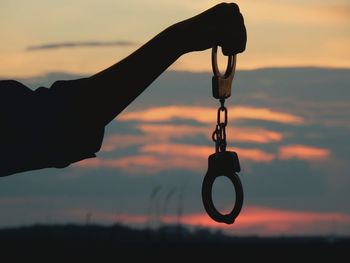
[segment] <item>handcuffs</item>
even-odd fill
[[[228,224],[232,224],[240,213],[243,203],[243,189],[242,184],[237,174],[240,170],[240,165],[238,156],[236,152],[226,151],[226,139],[227,113],[227,109],[224,105],[225,99],[231,96],[231,88],[236,66],[236,55],[228,56],[227,68],[223,76],[218,69],[217,56],[217,46],[212,48],[212,57],[211,55],[213,73],[212,82],[212,91],[213,97],[220,100],[221,105],[218,110],[217,117],[217,124],[212,136],[212,138],[215,143],[215,152],[208,157],[208,169],[203,181],[202,188],[202,199],[204,207],[208,215],[215,221]],[[225,176],[231,181],[235,189],[235,203],[233,208],[229,214],[221,214],[215,207],[212,196],[212,189],[214,181],[218,176]],[[224,115],[222,119],[222,114]]]

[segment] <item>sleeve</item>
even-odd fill
[[[0,133],[1,160],[0,177],[26,171],[51,167],[60,168],[66,167],[72,163],[88,158],[96,157],[96,153],[100,150],[104,135],[104,125],[94,120],[96,116],[92,116],[96,105],[88,105],[84,103],[84,91],[85,79],[67,81],[57,81],[49,88],[41,87],[35,90],[30,89],[17,81],[0,81],[0,104],[2,127]]]

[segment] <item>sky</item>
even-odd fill
[[[350,235],[350,209],[348,205],[350,180],[348,167],[350,122],[348,117],[350,93],[348,87],[350,80],[350,1],[258,1],[237,1],[244,16],[248,32],[247,50],[238,56],[232,96],[226,102],[229,112],[228,141],[229,149],[237,152],[240,158],[242,170],[239,174],[243,185],[245,196],[242,212],[234,224],[229,226],[213,222],[204,211],[200,194],[202,180],[207,168],[207,158],[215,149],[210,137],[214,127],[218,103],[211,95],[211,76],[210,51],[187,54],[176,62],[106,128],[102,147],[96,158],[81,161],[63,169],[49,169],[27,172],[0,179],[0,227],[45,223],[90,222],[108,224],[118,222],[135,226],[156,226],[162,223],[181,223],[194,227],[202,226],[221,230],[232,235]],[[100,71],[125,57],[168,26],[197,14],[220,2],[218,1],[157,1],[28,1],[0,1],[0,30],[2,35],[0,53],[0,78],[14,78],[34,89],[42,85],[49,87],[55,80],[79,78]],[[221,211],[228,211],[232,204],[233,189],[226,178],[218,178],[213,188],[214,202]]]
[[[233,94],[226,102],[228,109],[228,125],[227,129],[228,149],[238,153],[242,170],[239,174],[244,190],[244,201],[242,210],[234,225],[219,224],[211,220],[205,212],[201,198],[201,189],[203,178],[207,170],[207,157],[215,151],[211,136],[215,126],[218,103],[211,95],[211,72],[199,73],[180,71],[168,71],[161,76],[123,112],[107,126],[102,146],[96,158],[87,159],[63,169],[46,169],[21,173],[0,179],[0,225],[4,227],[40,223],[89,223],[111,224],[117,222],[137,227],[158,226],[162,223],[180,223],[193,227],[207,227],[234,235],[278,236],[283,235],[350,235],[349,185],[350,123],[348,118],[350,93],[348,86],[350,79],[350,69],[308,68],[274,68],[255,70],[241,70],[236,73],[233,86]],[[214,204],[223,212],[228,212],[232,207],[234,199],[232,186],[228,179],[219,177],[215,182],[213,192]],[[78,78],[79,75],[55,74],[19,80],[34,88],[42,84],[47,86],[56,79]]]
[[[90,74],[95,73],[113,64],[128,55],[170,25],[191,17],[211,7],[221,1],[195,0],[191,1],[179,0],[162,1],[158,0],[140,1],[97,0],[75,1],[41,1],[1,0],[0,5],[0,30],[2,38],[0,53],[1,62],[0,75],[12,77],[36,75],[56,71]],[[316,0],[272,1],[247,0],[237,1],[244,16],[248,32],[247,51],[239,56],[239,68],[244,69],[253,69],[262,67],[295,66],[313,66],[350,67],[350,53],[348,47],[350,43],[350,2],[346,0]],[[199,52],[185,55],[170,68],[178,70],[205,71],[211,70],[208,61],[209,52]],[[91,42],[115,44],[101,48],[87,46],[59,48],[61,43],[88,43]],[[44,45],[59,45],[50,49],[32,49]],[[120,40],[125,44],[120,46]]]

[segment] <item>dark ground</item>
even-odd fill
[[[350,237],[335,238],[325,237],[272,237],[268,238],[250,237],[231,237],[218,232],[214,233],[204,229],[190,231],[185,228],[179,228],[175,226],[164,227],[156,231],[133,229],[125,226],[117,225],[107,227],[95,225],[36,225],[27,227],[4,229],[0,230],[0,262],[51,262],[55,261],[64,262],[82,262],[86,261],[105,262],[128,262],[132,261],[143,262],[173,262],[177,261],[186,262],[194,261],[217,262],[251,262],[257,260],[265,262],[312,262],[321,261],[340,262],[347,258],[350,251]]]

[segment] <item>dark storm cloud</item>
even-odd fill
[[[25,49],[28,51],[49,50],[65,48],[69,48],[88,47],[107,47],[114,46],[123,47],[132,46],[136,45],[136,43],[131,41],[127,41],[122,40],[118,41],[87,41],[73,42],[75,41],[70,42],[52,43],[44,44],[29,46]]]

